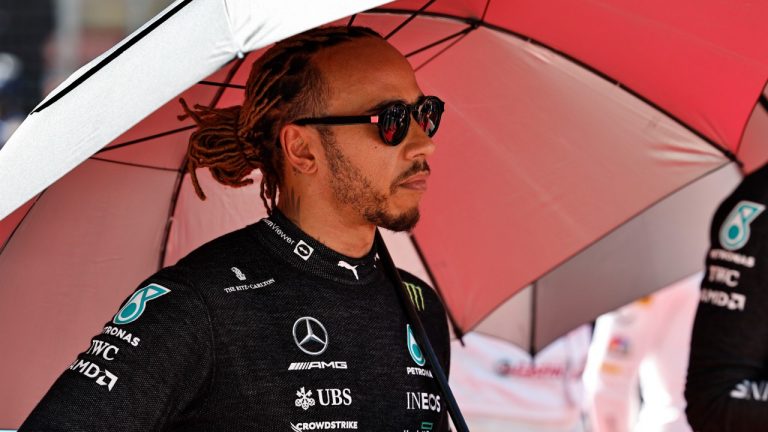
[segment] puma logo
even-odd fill
[[[358,280],[359,280],[358,274],[356,268],[359,266],[352,266],[348,263],[344,261],[338,261],[338,266],[349,270],[352,271],[357,281]]]

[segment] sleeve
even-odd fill
[[[203,395],[209,383],[212,367],[212,334],[207,309],[198,294],[185,284],[155,277],[146,281],[124,302],[119,310],[104,327],[101,333],[93,337],[87,350],[79,355],[67,368],[21,426],[19,432],[46,431],[161,431],[188,415],[189,407]]]
[[[761,214],[765,205],[748,200],[728,200],[715,216],[711,236],[712,247],[708,252],[705,277],[701,285],[700,298],[692,333],[690,357],[685,392],[687,404],[686,413],[689,422],[695,431],[704,432],[752,431],[763,430],[768,421],[768,292],[765,279],[768,275],[768,260],[763,249],[768,225],[768,217]]]

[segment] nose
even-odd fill
[[[424,130],[422,130],[415,118],[412,118],[407,136],[403,143],[406,160],[412,160],[420,158],[427,158],[433,154],[435,150],[435,145],[431,137],[428,136]]]

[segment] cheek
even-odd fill
[[[366,129],[372,129],[376,132],[375,128],[360,127],[362,128],[351,127],[350,129],[360,129],[356,131],[345,131],[337,133],[337,142],[348,161],[373,185],[379,190],[388,192],[391,184],[398,174],[396,167],[398,155],[397,148],[382,144],[377,134],[373,134]]]

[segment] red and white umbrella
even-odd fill
[[[703,262],[709,220],[717,203],[741,179],[736,158],[750,171],[768,157],[768,117],[758,102],[768,74],[768,28],[761,23],[768,6],[751,2],[643,2],[642,7],[619,0],[597,2],[448,0],[434,2],[391,36],[390,41],[410,58],[425,93],[438,95],[448,103],[432,163],[431,189],[423,201],[423,219],[412,237],[390,236],[396,259],[402,266],[428,273],[439,288],[458,328],[497,335],[534,352],[576,325],[697,271]],[[381,1],[180,1],[119,45],[78,72],[43,102],[0,152],[0,343],[3,347],[0,428],[17,426],[59,373],[142,278],[212,237],[257,220],[264,214],[255,188],[229,189],[216,185],[203,171],[199,172],[208,201],[196,199],[183,164],[191,120],[178,121],[180,94],[189,102],[222,106],[239,103],[249,67],[261,47],[314,26],[343,18]],[[425,3],[404,0],[356,16],[354,22],[388,34]]]

